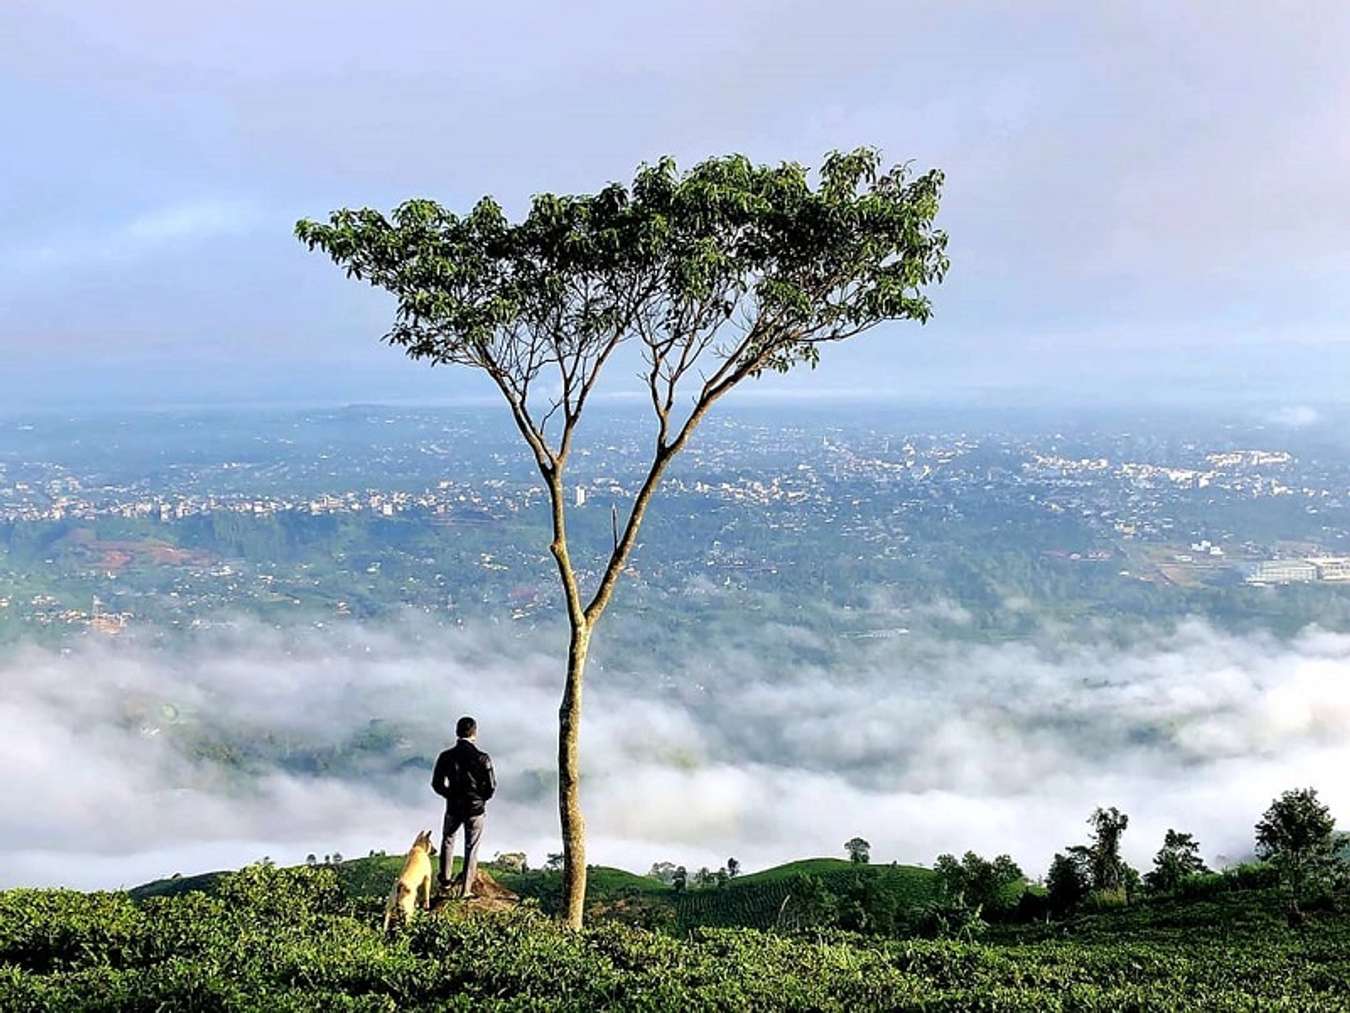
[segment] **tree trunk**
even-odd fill
[[[582,708],[582,686],[589,645],[590,628],[573,624],[570,641],[565,687],[559,711],[559,738],[558,761],[559,783],[559,806],[564,858],[562,912],[563,922],[570,928],[581,929],[583,921],[587,879],[585,825],[580,802],[579,737]]]

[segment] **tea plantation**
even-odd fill
[[[379,928],[378,908],[394,859],[369,859],[333,867],[282,869],[258,866],[205,879],[167,881],[130,893],[16,890],[0,894],[0,1010],[332,1010],[529,1009],[752,1010],[1350,1010],[1350,918],[1331,907],[1313,912],[1297,930],[1286,926],[1280,895],[1272,888],[1232,889],[1217,883],[1200,896],[1160,898],[1062,921],[996,925],[981,943],[827,931],[771,932],[748,928],[680,927],[695,917],[730,920],[739,910],[761,923],[776,891],[804,870],[771,870],[722,888],[674,898],[658,883],[615,870],[595,870],[594,926],[578,934],[559,929],[530,902],[509,913],[465,915],[453,905],[386,940]],[[674,928],[658,932],[603,915],[632,901],[672,911]],[[923,897],[924,873],[882,866],[868,873]],[[547,893],[548,875],[525,874],[511,885],[525,895],[530,884]],[[812,866],[811,875],[848,872],[837,867]]]

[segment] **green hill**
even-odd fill
[[[932,871],[912,866],[860,865],[842,859],[820,858],[795,861],[731,879],[723,886],[679,891],[653,878],[610,867],[594,866],[589,869],[587,899],[593,915],[685,932],[703,926],[770,929],[776,927],[790,907],[800,877],[811,876],[833,895],[844,895],[862,881],[871,881],[894,896],[898,911],[910,911],[932,899],[935,881]],[[345,861],[334,867],[344,897],[363,910],[382,905],[403,861],[402,856],[377,856]],[[546,913],[555,910],[561,896],[561,874],[542,871],[512,872],[485,862],[484,866],[499,883],[526,899],[534,899]],[[215,890],[225,872],[209,873],[154,881],[132,888],[128,893],[137,900]]]

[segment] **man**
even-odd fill
[[[465,837],[463,898],[472,899],[477,865],[477,856],[485,818],[486,803],[496,792],[495,772],[489,755],[475,745],[477,725],[472,717],[464,716],[456,724],[456,745],[441,753],[435,765],[431,784],[434,791],[446,800],[439,868],[439,886],[442,894],[450,890],[455,835],[463,827]]]

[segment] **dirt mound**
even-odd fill
[[[520,897],[494,880],[491,875],[481,868],[476,871],[474,882],[473,896],[467,901],[462,900],[463,886],[463,873],[455,877],[448,893],[441,894],[433,899],[432,910],[438,910],[448,905],[465,906],[473,910],[497,911],[512,908],[519,904]]]

